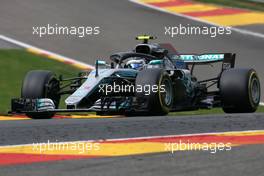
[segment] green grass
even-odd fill
[[[37,69],[44,70],[49,70],[53,71],[58,75],[73,76],[78,74],[79,70],[71,66],[62,63],[29,53],[24,50],[19,50],[11,49],[7,50],[3,49],[0,49],[0,114],[6,114],[10,108],[10,99],[16,97],[20,97],[20,92],[23,79],[25,75],[28,71]]]
[[[221,5],[232,7],[242,8],[247,9],[260,11],[264,11],[264,3],[250,2],[252,1],[246,0],[194,0],[194,1],[206,3]]]

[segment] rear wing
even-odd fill
[[[209,53],[205,54],[198,55],[194,54],[180,54],[180,60],[181,60],[187,64],[190,65],[196,65],[207,64],[211,63],[222,62],[222,70],[228,69],[230,68],[234,68],[235,64],[235,60],[236,54],[230,53]]]

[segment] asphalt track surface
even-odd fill
[[[201,23],[174,16],[143,7],[124,0],[95,0],[83,1],[77,0],[73,1],[69,0],[48,1],[34,0],[2,0],[0,8],[0,33],[9,37],[34,45],[38,47],[93,64],[96,58],[107,58],[111,53],[129,50],[138,42],[133,40],[136,35],[146,33],[158,36],[160,41],[173,43],[178,50],[183,53],[190,52],[194,53],[213,52],[234,52],[238,54],[237,65],[243,67],[253,67],[257,70],[262,82],[264,77],[262,58],[264,54],[263,48],[264,40],[262,39],[233,32],[231,36],[224,36],[213,38],[206,36],[180,36],[173,38],[164,35],[164,26],[174,26],[178,24],[205,25]],[[132,137],[209,132],[224,131],[264,129],[263,114],[240,114],[236,115],[221,115],[190,117],[146,117],[102,119],[35,120],[9,121],[2,121],[0,125],[0,145],[22,144],[52,140],[64,141]],[[254,146],[246,146],[235,148],[229,152],[218,153],[213,155],[205,152],[190,151],[186,152],[180,152],[172,156],[168,154],[156,154],[135,156],[67,161],[63,161],[48,163],[38,163],[27,165],[0,167],[0,175],[92,175],[227,175],[263,175],[263,160],[264,152],[262,144]],[[83,38],[59,36],[52,36],[40,38],[32,33],[32,26],[42,26],[48,24],[54,24],[84,26],[101,26],[101,35]],[[260,31],[260,27],[246,26]]]
[[[1,145],[7,145],[37,142],[56,141],[63,141],[118,138],[148,136],[178,134],[230,131],[242,130],[263,129],[264,125],[264,121],[263,114],[239,114],[224,116],[220,115],[206,116],[197,116],[173,117],[169,116],[157,117],[141,117],[102,119],[95,119],[41,120],[1,121],[0,137]],[[108,158],[88,159],[65,161],[59,161],[47,163],[40,163],[0,167],[0,175],[52,175],[56,174],[65,175],[145,175],[246,175],[259,175],[263,174],[263,145],[252,145],[250,146],[234,147],[231,151],[219,152],[215,154],[211,154],[205,151],[196,151],[156,154]]]

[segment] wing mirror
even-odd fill
[[[95,64],[96,74],[95,72],[95,77],[99,76],[98,75],[98,69],[108,69],[113,67],[105,61],[101,60],[96,60]]]

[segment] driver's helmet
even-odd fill
[[[132,59],[134,60],[129,60],[126,64],[129,68],[136,69],[137,70],[142,69],[145,64],[145,60],[143,59]]]

